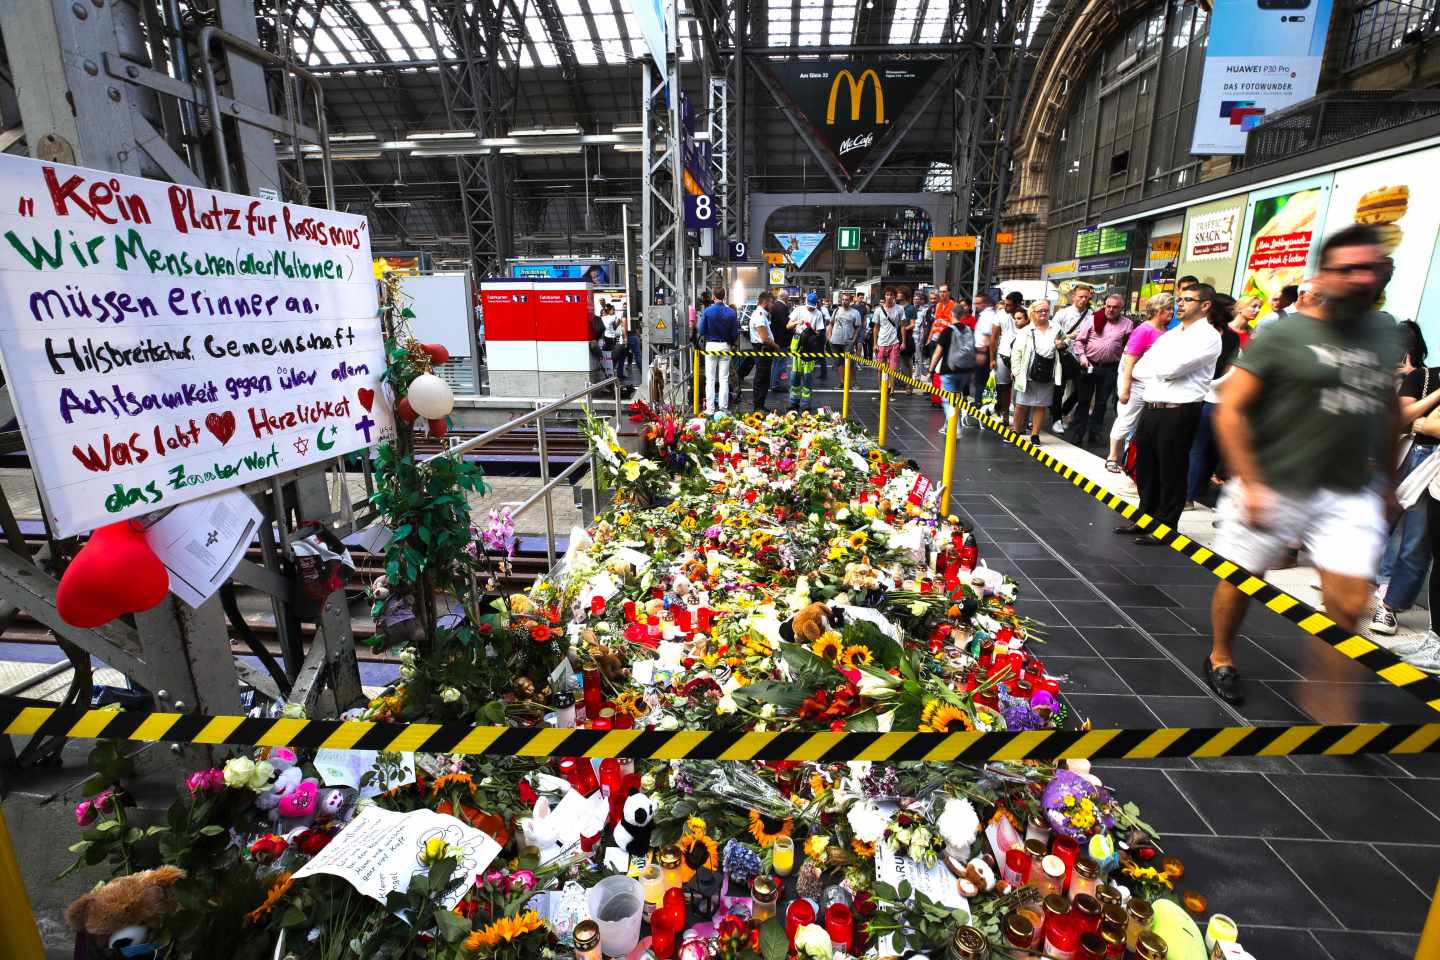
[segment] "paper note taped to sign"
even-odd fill
[[[181,505],[147,527],[146,540],[170,573],[170,590],[194,609],[218,591],[238,565],[261,522],[261,513],[247,495],[236,489]]]
[[[502,848],[486,833],[472,828],[453,817],[425,809],[401,813],[368,805],[322,850],[294,875],[296,880],[322,873],[337,876],[351,884],[356,890],[383,903],[390,892],[407,890],[413,874],[429,869],[422,857],[427,842],[436,836],[464,851],[455,875],[461,882],[441,898],[446,910],[454,908],[465,895],[478,873],[483,873]]]
[[[393,432],[393,418],[378,386],[384,359],[367,221],[360,216],[0,154],[0,356],[48,517],[58,536],[69,536],[121,519],[135,517],[370,446]]]

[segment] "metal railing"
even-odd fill
[[[613,388],[614,396],[614,426],[618,433],[621,424],[622,406],[618,377],[610,377],[570,395],[547,404],[474,437],[454,445],[426,460],[462,455],[485,446],[523,427],[535,423],[539,454],[541,487],[510,513],[513,518],[518,518],[543,499],[546,522],[546,554],[549,567],[553,568],[556,560],[554,518],[552,492],[562,482],[567,480],[588,463],[591,469],[591,486],[597,511],[600,495],[597,453],[592,443],[588,457],[581,456],[555,476],[551,477],[545,426],[546,418],[578,401],[584,401],[585,412],[590,416],[593,406],[590,399],[598,392]]]
[[[1434,33],[1438,0],[1372,0],[1356,4],[1350,16],[1350,29],[1343,69],[1353,70],[1390,55],[1404,48],[1413,36]]]

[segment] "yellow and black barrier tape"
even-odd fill
[[[1440,679],[1416,668],[1364,636],[1344,630],[1322,612],[1138,509],[1135,505],[1067,465],[975,405],[965,396],[941,390],[928,383],[886,368],[890,377],[942,398],[968,412],[990,430],[1164,544],[1245,593],[1308,634],[1319,639],[1388,682],[1416,696],[1434,710],[1440,711]],[[884,365],[851,355],[852,362],[878,369]]]
[[[662,731],[474,726],[463,723],[384,723],[55,708],[0,704],[0,733],[218,746],[395,751],[494,756],[623,758],[664,760],[701,759],[728,761],[787,760],[823,762],[859,760],[985,763],[999,761],[1192,757],[1391,754],[1404,755],[1440,753],[1440,723],[1270,726],[1203,728],[1057,730],[1010,732],[732,732],[689,730]]]

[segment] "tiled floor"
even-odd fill
[[[1351,697],[1367,721],[1435,721],[1436,713],[1266,610],[1250,611],[1238,651],[1248,698],[1238,710],[1211,695],[1198,674],[1208,647],[1208,605],[1214,578],[1178,554],[1112,535],[1117,516],[996,437],[976,427],[960,433],[954,507],[974,522],[985,562],[1016,577],[1022,612],[1044,624],[1049,644],[1041,652],[1053,672],[1066,674],[1066,698],[1076,713],[1100,726],[1228,725],[1309,722],[1301,705],[1307,693]],[[1243,944],[1259,959],[1311,956],[1334,960],[1411,958],[1440,872],[1440,757],[1187,759],[1102,764],[1101,776],[1124,798],[1133,799],[1188,870],[1180,886],[1204,892],[1212,910],[1224,911],[1241,923]],[[941,414],[923,398],[893,397],[886,445],[913,458],[938,477],[943,446]],[[878,413],[873,396],[852,397],[851,415],[874,430]]]

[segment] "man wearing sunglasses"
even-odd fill
[[[1387,512],[1395,509],[1394,488],[1398,451],[1398,412],[1392,376],[1402,348],[1395,326],[1372,311],[1389,277],[1379,234],[1371,225],[1353,225],[1327,237],[1321,248],[1315,302],[1301,304],[1266,329],[1235,364],[1215,412],[1214,428],[1231,475],[1218,506],[1215,552],[1261,576],[1278,563],[1294,543],[1302,543],[1319,569],[1325,614],[1347,633],[1355,632],[1371,601],[1375,575],[1387,532]],[[1221,581],[1212,600],[1213,647],[1202,668],[1216,694],[1233,704],[1243,702],[1232,644],[1250,599],[1233,584]],[[1302,704],[1319,720],[1345,721],[1349,706],[1334,695],[1324,702]]]

